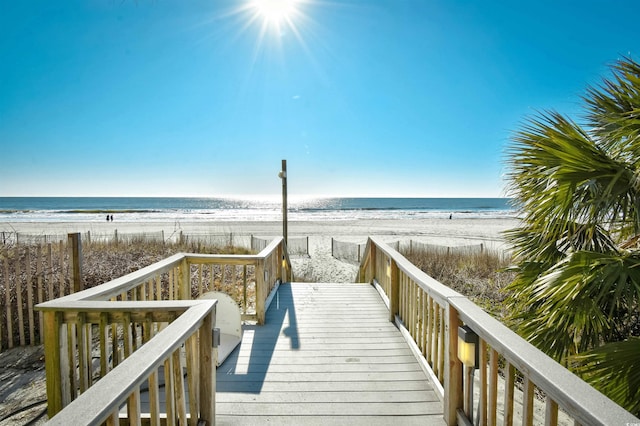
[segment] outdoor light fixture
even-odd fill
[[[391,259],[387,259],[387,263],[386,274],[389,279],[391,278]]]
[[[285,256],[282,256],[282,267],[286,269],[287,265],[286,259]]]
[[[479,367],[479,354],[478,335],[466,325],[458,327],[458,358],[466,367],[478,369]]]

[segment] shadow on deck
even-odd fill
[[[216,419],[218,424],[375,424],[443,424],[442,404],[397,328],[388,321],[388,311],[374,288],[365,284],[337,284],[293,283],[281,285],[267,313],[265,326],[245,326],[242,343],[217,370]]]

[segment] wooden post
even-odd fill
[[[59,265],[60,265],[59,272],[59,286],[58,293],[59,291],[58,297],[62,297],[63,295],[70,294],[65,292],[65,283],[66,285],[65,272],[66,268],[64,267],[65,259],[64,248],[64,244],[62,240],[60,240],[58,245],[58,249]]]
[[[243,314],[247,313],[247,264],[243,265]]]
[[[287,204],[287,168],[286,161],[284,158],[282,161],[282,169],[278,176],[282,179],[282,196],[283,228],[283,236],[286,243],[288,243],[288,228],[287,209],[288,211]]]
[[[16,288],[17,310],[19,333],[19,340],[20,346],[25,346],[24,320],[23,313],[22,281],[21,276],[20,259],[20,255],[18,251],[15,265],[16,283],[15,290]]]
[[[444,352],[445,360],[444,364],[445,368],[444,375],[444,399],[443,403],[444,407],[444,420],[447,425],[451,425],[456,424],[457,420],[456,411],[463,406],[462,371],[462,363],[457,359],[458,337],[458,330],[459,320],[458,313],[451,305],[447,304],[446,311],[446,316],[445,339],[446,349]]]
[[[373,283],[373,281],[376,277],[376,273],[377,267],[376,263],[377,257],[377,248],[376,244],[371,241],[370,244],[370,259],[369,263],[371,272],[370,275],[370,283]]]
[[[388,295],[389,299],[390,309],[389,308],[390,316],[390,320],[392,323],[395,321],[395,317],[399,312],[399,271],[398,267],[395,261],[389,258],[390,264],[390,294]]]
[[[179,283],[180,289],[179,291],[180,299],[185,300],[191,300],[191,292],[190,265],[185,257],[181,262],[179,268]]]
[[[48,408],[48,417],[50,419],[62,409],[62,384],[60,362],[61,361],[60,354],[61,349],[60,342],[60,330],[62,323],[62,312],[56,312],[48,311],[44,313],[45,320],[44,341],[45,362]]]
[[[35,345],[35,335],[34,312],[34,291],[33,289],[34,285],[32,280],[31,265],[31,252],[28,246],[25,253],[26,259],[26,272],[27,294],[27,304],[29,336],[29,345]]]
[[[256,295],[256,313],[258,324],[263,325],[265,321],[266,312],[265,311],[265,303],[266,299],[265,288],[265,270],[264,259],[259,259],[255,267]]]
[[[277,261],[278,263],[276,267],[276,269],[278,277],[277,277],[281,282],[285,282],[285,273],[286,271],[284,265],[284,259],[285,261],[284,252],[284,248],[282,243],[281,242],[276,250]]]
[[[36,263],[37,287],[37,300],[39,304],[44,302],[44,287],[43,283],[44,279],[44,274],[42,265],[44,260],[42,253],[42,244],[39,244],[37,248]],[[42,344],[43,342],[44,322],[43,312],[39,311],[38,314],[38,326],[39,343]]]
[[[13,334],[13,317],[12,310],[10,289],[9,280],[9,274],[8,259],[5,259],[3,263],[4,265],[4,275],[5,279],[4,286],[5,298],[6,318],[8,345],[9,349],[13,348],[13,342],[14,338]]]
[[[47,282],[48,286],[48,296],[45,300],[51,300],[55,299],[54,292],[54,270],[52,250],[52,243],[47,243],[46,263],[47,263],[49,273],[48,274],[48,278]]]
[[[216,309],[215,305],[210,314],[205,317],[199,332],[199,358],[200,362],[199,371],[200,376],[199,380],[200,384],[199,390],[200,408],[200,418],[205,421],[207,425],[215,425],[215,405],[216,377],[214,353],[216,352],[213,347],[213,338],[212,334],[215,327],[216,319]]]
[[[515,369],[511,363],[507,361],[505,368],[505,380],[504,403],[504,424],[513,424],[514,406],[514,398],[515,376]]]
[[[68,243],[69,257],[71,265],[70,266],[72,277],[72,283],[71,292],[78,292],[84,290],[84,286],[82,278],[82,258],[81,233],[68,233]]]

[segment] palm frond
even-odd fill
[[[640,415],[640,368],[638,368],[638,354],[640,354],[640,338],[631,336],[628,340],[606,344],[590,351],[574,356],[571,361],[577,365],[576,370],[586,381],[623,407],[637,416]]]
[[[614,72],[613,77],[609,79],[605,79],[600,87],[589,88],[584,99],[588,107],[588,119],[600,141],[602,145],[612,156],[624,158],[629,161],[634,161],[640,154],[640,64],[628,58],[619,61],[612,67]]]
[[[550,355],[568,365],[575,363],[590,382],[635,414],[640,412],[640,378],[639,339],[628,337],[640,335],[640,135],[640,64],[626,58],[613,66],[613,76],[598,87],[588,89],[586,96],[587,128],[556,112],[547,112],[530,119],[513,137],[507,153],[509,191],[520,211],[521,227],[505,234],[514,249],[516,278],[508,288],[514,313],[512,319],[524,336]]]
[[[570,355],[582,352],[608,341],[616,340],[621,333],[628,335],[629,331],[622,325],[634,323],[627,318],[634,315],[636,307],[640,305],[640,252],[626,252],[622,254],[580,251],[570,255],[541,275],[530,285],[526,305],[516,316],[522,321],[521,332],[538,347],[557,359],[561,360]]]

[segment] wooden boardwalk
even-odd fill
[[[388,311],[374,288],[366,284],[337,284],[293,283],[281,285],[267,313],[265,326],[246,326],[242,343],[217,370],[216,417],[217,425],[349,425],[444,425],[441,403],[399,332],[388,320]]]

